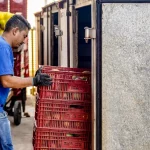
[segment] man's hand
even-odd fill
[[[41,72],[40,68],[39,70],[37,70],[34,78],[33,79],[33,86],[48,86],[52,84],[52,80],[48,74],[42,73]]]

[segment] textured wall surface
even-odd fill
[[[103,40],[102,44],[103,58],[103,68],[102,72],[103,76],[103,143],[103,150],[150,150],[150,4],[103,4],[103,34],[102,36]]]

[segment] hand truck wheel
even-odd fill
[[[20,114],[22,114],[21,109],[21,101],[17,100],[19,101],[15,101],[14,108],[14,123],[15,125],[19,125],[21,122],[22,115]]]

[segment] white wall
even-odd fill
[[[44,0],[38,0],[38,2],[37,4],[37,0],[28,0],[28,2],[27,9],[28,7],[27,15],[27,19],[31,25],[32,28],[35,27],[35,18],[34,13],[38,12],[42,10],[42,8],[45,4]],[[34,32],[34,36],[33,40],[34,48],[34,56],[33,54],[34,62],[34,68],[32,68],[32,44],[31,33],[30,31],[28,36],[29,38],[29,47],[28,45],[29,52],[28,50],[29,54],[29,75],[32,76],[32,69],[35,73],[36,68],[36,64],[35,61],[36,63],[37,54],[35,42],[37,40],[35,39],[36,37]],[[31,87],[28,87],[27,90],[27,95],[31,94],[30,93],[30,91]],[[35,6],[36,4],[36,8]]]
[[[48,3],[46,4],[53,2],[57,2],[59,0],[44,0]]]
[[[31,25],[32,28],[35,27],[35,18],[34,14],[37,12],[41,11],[43,6],[52,2],[54,2],[54,0],[42,0],[38,0],[38,3],[37,0],[28,0],[28,2],[27,9],[28,7],[27,15],[27,19]],[[29,72],[31,77],[32,73],[32,69],[33,69],[34,73],[36,69],[36,62],[35,64],[37,56],[36,45],[35,43],[36,39],[35,40],[36,36],[34,32],[34,36],[33,42],[34,46],[34,56],[33,54],[34,60],[34,68],[32,68],[32,51],[31,40],[31,32],[29,32],[29,48],[28,46],[29,52]],[[27,88],[27,94],[30,94],[30,88]],[[55,0],[56,1],[58,0]]]
[[[27,16],[28,20],[33,28],[34,25],[35,27],[35,20],[34,13],[40,11],[41,11],[41,9],[45,4],[43,0],[38,0],[38,2],[37,4],[37,0],[31,0],[33,1],[29,0],[28,1],[28,7],[27,5],[28,9],[28,12]],[[32,7],[35,6],[36,3],[36,7]]]
[[[50,4],[48,3],[59,1],[57,0],[38,0],[38,2],[37,4],[37,0],[28,0],[28,12],[27,16],[28,20],[31,24],[32,27],[35,26],[35,20],[34,13],[43,10],[41,8],[47,4]],[[36,5],[36,7],[32,7],[35,6]]]

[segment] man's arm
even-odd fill
[[[7,75],[3,75],[5,76],[0,76],[0,80],[3,87],[8,88],[22,88],[26,87],[33,86],[33,78],[31,77],[23,78],[15,76]]]
[[[31,77],[23,78],[15,76],[8,75],[4,75],[0,76],[0,81],[3,87],[8,88],[22,88],[32,86],[48,86],[52,84],[52,80],[48,74],[42,73],[38,70],[36,73],[36,74],[33,78]]]

